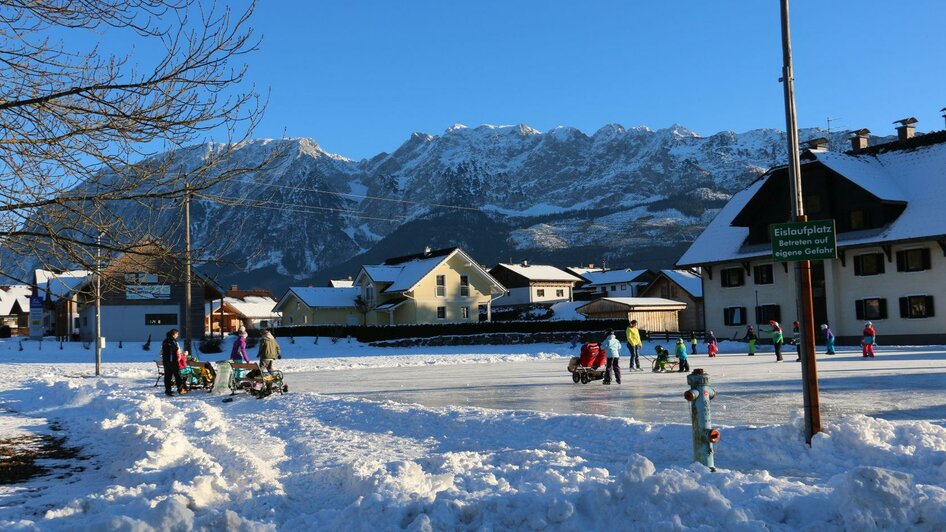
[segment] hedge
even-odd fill
[[[350,337],[364,343],[412,338],[429,338],[441,336],[461,336],[506,333],[528,333],[603,332],[608,329],[623,332],[627,325],[626,319],[607,319],[603,320],[535,321],[514,321],[457,323],[382,326],[305,325],[297,326],[284,326],[271,329],[276,337],[303,336],[317,336],[341,338]]]

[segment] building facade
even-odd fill
[[[679,313],[679,331],[701,331],[705,329],[702,288],[702,280],[700,276],[693,272],[685,270],[661,270],[654,279],[641,293],[641,297],[654,297],[679,301],[686,304],[686,308]]]
[[[360,289],[352,287],[291,287],[283,296],[274,307],[275,311],[280,312],[282,317],[281,322],[283,326],[322,325],[363,325],[364,317],[355,303]]]
[[[501,263],[490,269],[488,273],[508,290],[508,294],[502,301],[503,305],[550,304],[565,301],[572,301],[574,286],[583,280],[555,266],[545,265],[530,265],[527,261],[520,264],[507,264]]]
[[[490,321],[493,301],[507,293],[504,287],[459,247],[437,250],[427,250],[423,253],[389,259],[379,265],[363,266],[354,282],[365,309],[364,320],[367,325],[429,324],[436,323]]]
[[[946,189],[946,131],[915,137],[902,131],[899,141],[867,148],[865,139],[855,137],[853,150],[843,154],[816,149],[803,153],[802,176],[806,210],[812,220],[835,220],[839,258],[811,262],[815,324],[829,323],[839,343],[858,344],[865,321],[872,321],[882,343],[946,343],[946,314],[937,314],[937,307],[946,304],[946,213],[940,202]],[[741,337],[747,325],[766,326],[771,319],[789,324],[801,316],[796,307],[793,264],[772,262],[769,225],[788,221],[790,210],[785,167],[769,170],[749,187],[734,196],[678,262],[682,266],[702,266],[706,327],[715,331],[718,337]]]

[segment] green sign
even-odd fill
[[[818,220],[820,221],[796,222],[770,225],[770,233],[774,260],[778,262],[790,262],[808,260],[837,259],[836,241],[834,220]]]

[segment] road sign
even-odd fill
[[[770,225],[773,259],[778,262],[793,262],[807,260],[837,259],[836,238],[834,220],[820,220],[805,222],[795,222]]]

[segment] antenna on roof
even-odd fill
[[[827,127],[827,133],[830,133],[832,130],[832,123],[844,117],[826,117]]]
[[[942,114],[942,115],[945,121],[946,119],[946,107],[943,108],[939,111],[944,114]]]

